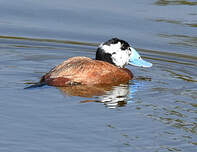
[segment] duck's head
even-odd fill
[[[152,65],[152,63],[145,61],[140,57],[139,53],[126,42],[126,41],[118,39],[119,38],[113,38],[102,44],[101,43],[97,50],[96,55],[96,60],[100,60],[108,62],[122,68],[127,65],[131,65],[143,67],[151,67]]]

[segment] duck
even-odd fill
[[[152,63],[143,60],[137,51],[129,45],[129,43],[125,41],[118,38],[113,38],[99,45],[96,51],[96,56],[94,60],[90,58],[82,56],[78,56],[69,58],[53,68],[40,78],[40,84],[45,84],[50,86],[63,87],[77,85],[115,85],[123,83],[128,83],[133,77],[133,73],[128,69],[124,66],[130,65],[142,67],[152,67]]]

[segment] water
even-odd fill
[[[174,151],[192,152],[197,151],[197,56],[197,10],[197,0],[183,1],[150,0],[146,1],[109,1],[59,1],[17,0],[13,2],[1,0],[0,5],[0,129],[0,152],[24,152],[29,151],[34,152],[75,151],[84,152],[101,151],[112,152],[134,151],[138,152],[147,151],[159,152]],[[134,80],[130,81],[128,85],[123,85],[104,88],[77,87],[63,88],[58,88],[47,86],[24,90],[28,83],[37,82],[44,73],[67,58],[74,56],[85,56],[93,58],[98,44],[113,37],[118,37],[127,41],[140,52],[145,59],[153,63],[153,68],[139,68],[128,66],[135,76]]]

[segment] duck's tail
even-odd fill
[[[29,86],[24,88],[25,89],[35,88],[44,86],[45,85],[47,84],[44,82],[37,82],[39,83],[35,83]]]
[[[35,88],[45,86],[43,85],[47,85],[47,84],[45,80],[45,76],[46,75],[42,76],[39,82],[35,83],[30,83],[33,84],[29,86],[24,88],[25,89]]]

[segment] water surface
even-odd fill
[[[86,0],[82,2],[74,1],[54,1],[50,0],[43,2],[37,0],[31,1],[17,0],[13,2],[1,0],[0,11],[0,124],[0,151],[11,152],[23,152],[30,151],[34,152],[75,151],[83,152],[102,151],[122,151],[151,151],[156,152],[176,151],[192,152],[197,150],[197,54],[197,22],[196,1],[169,1],[165,0],[131,1],[93,1]],[[103,88],[80,87],[60,88],[47,86],[30,89],[23,89],[31,83],[39,81],[40,77],[53,67],[69,57],[76,56],[85,56],[94,58],[98,44],[113,37],[118,37],[127,41],[140,52],[145,59],[153,63],[153,68],[140,68],[127,66],[135,75],[134,79],[127,84]]]

